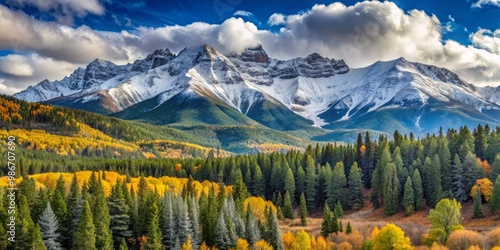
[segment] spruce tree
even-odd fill
[[[305,188],[305,192],[307,204],[308,211],[312,211],[316,206],[316,178],[317,180],[316,174],[316,170],[314,160],[311,156],[307,156],[306,163],[306,171]]]
[[[190,233],[191,243],[193,247],[193,248],[198,249],[202,242],[201,228],[199,220],[199,205],[195,193],[188,198],[188,213],[190,217],[191,225]]]
[[[69,233],[71,237],[70,243],[72,242],[74,233],[78,225],[81,215],[83,207],[84,201],[81,196],[81,194],[76,174],[74,174],[72,180],[70,188],[70,192],[68,198],[67,197],[68,217]]]
[[[326,182],[327,186],[327,190],[328,204],[332,207],[338,202],[345,204],[346,199],[345,188],[347,183],[344,166],[342,162],[338,162],[334,167],[331,179]]]
[[[403,204],[405,208],[406,215],[412,215],[415,209],[415,199],[413,185],[412,181],[410,177],[407,177],[404,187],[404,193]]]
[[[33,245],[33,241],[34,239],[32,233],[35,226],[31,218],[30,213],[29,206],[26,197],[22,194],[18,194],[18,199],[19,199],[16,211],[16,232],[15,243],[13,249],[18,250],[31,249]]]
[[[336,205],[335,203],[334,211],[333,211],[337,217],[338,218],[343,218],[344,215],[342,205],[340,202],[341,201],[337,201]]]
[[[300,208],[299,206],[300,212],[301,224],[302,226],[306,226],[307,224],[307,210],[305,197],[304,193],[301,193],[300,198]]]
[[[386,171],[384,179],[385,186],[384,189],[384,216],[392,215],[397,212],[398,200],[399,181],[397,176],[396,169],[396,165],[393,163],[388,163],[386,167],[385,166]]]
[[[294,177],[292,171],[290,167],[288,167],[286,171],[284,182],[284,191],[289,193],[290,198],[292,205],[295,204],[295,191],[296,187],[295,186],[295,182]]]
[[[161,226],[163,238],[162,242],[166,247],[168,249],[174,249],[177,240],[176,229],[176,225],[175,221],[172,201],[173,197],[173,193],[171,191],[165,193],[163,200],[162,219],[162,226]]]
[[[266,235],[267,240],[275,250],[284,250],[284,248],[281,230],[280,229],[278,220],[276,214],[271,210],[267,217],[267,231]]]
[[[147,241],[143,248],[146,250],[159,250],[163,249],[163,245],[161,243],[161,231],[159,225],[159,219],[160,215],[156,200],[155,199],[154,194],[149,194],[144,203],[146,209],[147,208],[144,212],[148,214],[149,216],[146,222],[147,226],[145,229],[146,233],[145,235],[147,239]]]
[[[328,204],[326,202],[323,209],[323,218],[321,226],[321,235],[326,238],[327,237],[333,232],[333,226],[332,224],[333,214],[330,209]]]
[[[477,179],[479,179],[483,178],[483,170],[478,167],[477,158],[473,153],[469,152],[467,152],[467,153],[464,160],[463,159],[464,181],[465,189],[468,193],[470,191],[476,182]]]
[[[93,219],[88,201],[85,201],[84,204],[82,214],[76,230],[73,243],[73,248],[71,249],[78,250],[95,250],[97,249],[95,245],[96,241],[95,226],[94,228]]]
[[[66,202],[64,198],[64,194],[60,191],[55,191],[52,196],[51,203],[52,210],[53,210],[58,220],[59,224],[59,231],[60,235],[59,239],[61,244],[64,246],[66,246],[70,240],[71,236],[69,233],[70,231],[66,225],[68,224],[68,211]]]
[[[284,200],[283,205],[283,212],[284,218],[291,219],[295,218],[294,217],[294,212],[291,199],[290,197],[290,193],[287,191],[286,191]]]
[[[125,240],[125,238],[122,238],[119,246],[119,250],[127,250],[129,249]]]
[[[443,197],[443,192],[441,183],[440,162],[438,155],[435,155],[432,162],[434,166],[430,169],[429,174],[429,180],[428,184],[429,196],[427,201],[429,205],[429,206],[434,207]]]
[[[254,215],[251,209],[250,204],[247,205],[247,206],[245,218],[246,223],[245,226],[246,237],[245,238],[251,246],[252,246],[260,240],[260,231],[258,227],[258,223],[254,216]]]
[[[177,220],[176,227],[177,236],[178,238],[180,243],[186,242],[188,238],[191,233],[191,228],[192,230],[191,222],[188,213],[187,205],[184,201],[182,197],[183,196],[177,195],[176,200],[177,198],[176,206],[177,204],[176,213],[176,222]]]
[[[464,178],[464,173],[463,169],[462,164],[458,155],[459,154],[455,154],[453,161],[451,172],[452,187],[452,191],[455,199],[460,202],[465,202],[467,199],[467,193],[465,189]]]
[[[296,197],[299,196],[305,192],[305,177],[306,179],[305,172],[301,165],[297,166],[297,170],[295,175]],[[500,164],[500,161],[499,162]]]
[[[121,184],[119,181],[115,186],[113,186],[111,194],[108,201],[108,205],[110,218],[110,223],[109,228],[111,229],[115,246],[121,245],[122,239],[127,239],[132,236],[132,232],[129,228],[130,221],[129,210],[125,197],[122,191]]]
[[[265,179],[261,170],[260,166],[255,163],[254,164],[256,165],[253,179],[254,179],[253,185],[254,193],[253,195],[257,196],[264,197],[265,191]]]
[[[110,215],[105,196],[103,192],[100,192],[96,194],[95,200],[95,204],[93,210],[93,219],[95,228],[96,238],[96,248],[101,249],[113,249],[113,241],[112,232],[110,229]]]
[[[442,186],[443,192],[447,194],[447,195],[451,195],[452,189],[452,180],[450,174],[448,174],[451,170],[451,154],[449,150],[448,144],[448,140],[444,137],[440,137],[439,139],[438,154],[440,160],[440,164],[441,170],[440,168]]]
[[[482,200],[480,189],[478,188],[476,188],[476,192],[474,197],[473,208],[473,213],[472,218],[482,218],[484,217],[484,213],[482,207],[482,203],[481,198]]]
[[[492,214],[496,214],[496,213],[500,212],[500,175],[496,177],[496,178],[493,189],[492,194],[489,201],[489,209]]]
[[[31,234],[33,237],[33,245],[31,249],[32,250],[44,250],[51,249],[46,247],[42,238],[41,232],[40,230],[40,226],[37,224],[33,229],[31,233]],[[51,248],[54,249],[62,249],[60,248]]]
[[[353,231],[352,227],[349,221],[346,228],[346,234],[348,235],[352,233]]]
[[[50,202],[47,202],[46,208],[43,212],[38,222],[40,227],[41,231],[42,238],[45,245],[49,250],[56,249],[62,249],[61,244],[57,241],[60,234],[58,231],[59,224],[56,216],[53,211],[51,207]]]
[[[232,246],[230,242],[229,234],[225,218],[224,212],[221,210],[218,217],[218,221],[216,226],[215,229],[215,236],[214,241],[216,246],[220,249],[224,250],[228,249]]]
[[[354,162],[354,163],[351,167],[349,174],[348,188],[349,206],[353,209],[360,209],[362,208],[364,203],[363,198],[363,185],[361,176],[361,172],[356,162]]]
[[[497,176],[500,176],[500,154],[497,154],[492,164],[491,165],[491,173],[489,175],[491,181],[494,182]]]

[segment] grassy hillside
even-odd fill
[[[60,154],[72,154],[69,148],[73,148],[79,155],[79,149],[83,151],[87,148],[96,148],[104,150],[107,146],[111,154],[115,154],[117,150],[126,148],[130,151],[138,152],[141,150],[152,154],[151,150],[145,150],[139,146],[144,145],[156,140],[170,140],[170,152],[160,152],[160,155],[172,155],[179,156],[179,149],[182,148],[183,156],[205,156],[207,150],[218,148],[224,150],[239,153],[255,152],[257,145],[265,144],[280,145],[284,147],[304,147],[311,141],[264,127],[233,110],[221,108],[220,112],[224,111],[229,114],[236,113],[234,117],[248,120],[244,125],[220,125],[194,125],[195,121],[184,118],[178,123],[167,126],[161,126],[143,123],[138,121],[128,121],[84,111],[35,103],[29,103],[6,96],[0,96],[0,130],[3,137],[16,133],[23,142],[22,146],[33,148],[39,148]],[[37,147],[34,142],[29,144],[27,136],[37,138]],[[200,146],[205,149],[200,151]],[[201,151],[206,152],[201,155]]]

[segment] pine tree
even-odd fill
[[[192,232],[191,231],[192,228],[190,219],[188,213],[187,205],[186,204],[180,195],[177,195],[176,200],[177,198],[176,206],[177,204],[176,213],[176,228],[177,236],[179,240],[179,242],[186,242],[189,236]]]
[[[478,125],[477,130],[475,130],[474,136],[475,152],[478,157],[482,159],[485,159],[486,155],[486,151],[488,146],[486,137],[484,129],[482,126],[483,125]]]
[[[162,229],[163,239],[162,243],[166,246],[167,249],[174,249],[175,244],[177,239],[176,230],[176,225],[175,221],[172,201],[173,197],[173,192],[166,192],[163,199]]]
[[[325,203],[323,210],[323,218],[321,226],[321,235],[326,238],[327,237],[333,232],[333,226],[332,224],[333,214],[330,209],[327,203]]]
[[[353,231],[352,227],[349,221],[346,228],[346,234],[348,235],[352,233]]]
[[[84,201],[81,196],[81,194],[76,174],[74,174],[72,180],[70,188],[70,192],[68,198],[67,204],[68,210],[68,225],[70,226],[69,233],[72,242],[74,233],[78,225],[81,215],[83,207]]]
[[[489,201],[489,209],[492,214],[497,214],[495,213],[500,212],[500,176],[499,174],[496,178],[493,189],[492,194]]]
[[[305,192],[307,204],[308,211],[312,211],[316,206],[316,178],[317,180],[316,174],[316,170],[314,160],[309,156],[307,156],[306,163],[306,171],[305,188]]]
[[[440,162],[438,155],[435,155],[432,162],[433,164],[429,172],[429,180],[428,184],[429,196],[427,201],[429,205],[429,206],[434,207],[443,197],[443,192],[441,183]]]
[[[327,182],[327,193],[328,201],[329,205],[333,207],[338,201],[344,204],[346,200],[345,189],[347,183],[344,166],[342,162],[338,162],[335,166],[332,175],[331,180]]]
[[[483,178],[483,171],[478,167],[477,158],[473,153],[469,152],[468,151],[463,161],[464,179],[463,177],[465,187],[464,189],[468,191],[472,189],[472,188],[476,182],[477,179],[479,179]]]
[[[30,249],[33,245],[33,237],[32,233],[35,226],[31,218],[30,213],[29,206],[26,198],[23,194],[19,194],[17,199],[19,199],[16,212],[16,234],[14,248],[15,250],[19,250]]]
[[[191,242],[192,246],[194,249],[198,249],[201,244],[202,240],[201,229],[199,219],[199,205],[196,197],[195,194],[194,194],[189,197],[188,202],[188,213],[190,217],[191,225],[191,230],[190,228],[191,234]]]
[[[144,212],[148,214],[148,218],[146,222],[148,226],[145,228],[147,241],[143,248],[146,250],[159,250],[163,249],[161,242],[161,231],[159,225],[159,216],[160,216],[158,207],[155,199],[154,194],[149,194],[144,203],[146,209],[147,208]]]
[[[398,200],[399,181],[397,176],[396,169],[396,165],[393,163],[389,163],[385,166],[386,171],[384,179],[384,183],[386,183],[384,189],[384,216],[388,216],[393,214],[397,212]]]
[[[289,193],[290,199],[292,204],[296,203],[295,202],[295,191],[296,187],[295,186],[295,182],[294,177],[292,171],[290,167],[288,167],[286,171],[284,182],[284,191]]]
[[[61,193],[64,191],[55,191],[52,196],[51,203],[52,209],[54,212],[58,220],[59,224],[59,231],[60,235],[59,239],[61,244],[64,246],[66,246],[70,240],[71,236],[69,233],[70,231],[66,225],[68,224],[68,211],[66,202],[64,198],[64,193]]]
[[[127,250],[129,249],[125,240],[125,238],[122,238],[119,246],[119,250]]]
[[[287,191],[286,191],[284,200],[283,205],[283,212],[284,218],[291,219],[295,218],[294,217],[294,213],[292,203],[289,192]]]
[[[137,231],[137,235],[140,236],[145,234],[147,228],[148,218],[151,216],[145,212],[149,209],[146,206],[146,200],[150,192],[149,187],[149,185],[147,181],[144,177],[140,177],[138,185],[137,198],[137,215],[138,217],[136,222],[137,226],[135,227]]]
[[[95,200],[95,204],[93,210],[93,219],[95,228],[96,238],[96,248],[101,249],[113,249],[113,241],[112,232],[110,229],[110,215],[105,196],[103,192],[100,192],[96,194]],[[99,185],[101,185],[100,180],[99,181]]]
[[[455,154],[453,162],[451,171],[452,187],[452,191],[455,198],[460,202],[465,202],[467,199],[467,193],[465,189],[464,178],[464,173],[463,169],[462,164],[458,155],[459,154]]]
[[[343,218],[344,215],[342,205],[340,202],[341,201],[337,201],[336,205],[335,203],[334,211],[333,211],[337,217],[338,218]]]
[[[248,204],[245,217],[246,222],[245,227],[246,236],[245,238],[251,246],[252,246],[259,241],[260,237],[260,231],[258,227],[258,224],[251,209],[250,204]]]
[[[269,212],[269,216],[267,216],[267,231],[266,235],[267,240],[273,247],[273,249],[278,250],[284,250],[284,248],[281,230],[280,229],[278,220],[276,215],[272,210]]]
[[[262,173],[260,166],[255,163],[253,164],[257,165],[255,167],[254,178],[253,176],[254,182],[253,188],[254,190],[254,195],[257,196],[264,197],[265,191],[265,179]]]
[[[450,173],[451,169],[451,154],[449,150],[448,144],[448,140],[444,137],[440,137],[439,139],[438,154],[440,161],[440,173],[442,173],[441,178],[442,187],[443,191],[444,192],[449,195],[451,195],[452,183],[451,177],[449,173]]]
[[[362,208],[364,203],[363,198],[363,186],[360,169],[359,168],[356,162],[354,162],[354,163],[351,167],[349,174],[349,178],[348,185],[349,183],[348,192],[349,199],[350,204],[349,204],[352,209],[360,209]]]
[[[121,187],[121,183],[119,182],[114,186],[113,186],[111,194],[108,201],[108,205],[110,218],[110,223],[109,228],[111,229],[115,246],[121,245],[122,239],[127,239],[132,236],[132,232],[129,228],[130,221],[129,210],[126,200]]]
[[[414,191],[415,203],[415,209],[418,211],[424,209],[424,205],[423,200],[424,202],[424,197],[422,183],[420,174],[418,169],[415,169],[412,178],[412,182]]]
[[[491,181],[494,182],[497,176],[500,176],[500,154],[497,154],[491,166],[491,172],[489,176]]]
[[[297,166],[297,170],[295,176],[296,195],[296,197],[299,196],[305,192],[305,177],[306,179],[305,172],[301,165]],[[500,164],[500,161],[499,162]]]
[[[46,208],[43,212],[38,222],[41,229],[41,233],[43,241],[48,250],[57,249],[62,249],[61,244],[57,241],[60,234],[58,231],[59,224],[56,216],[53,211],[51,207],[50,202],[48,202]]]
[[[221,209],[221,211],[219,215],[217,224],[215,228],[215,237],[214,242],[215,240],[215,245],[220,249],[224,250],[228,249],[233,246],[230,243],[230,241],[229,234],[226,222],[224,213]]]
[[[33,245],[31,249],[32,250],[47,250],[48,248],[45,245],[43,240],[42,239],[41,230],[40,232],[40,227],[38,224],[32,229],[34,230],[30,233],[33,237]],[[51,248],[54,249],[61,249],[59,248]],[[49,249],[50,250],[50,247]]]
[[[302,226],[306,226],[307,224],[307,210],[305,197],[304,193],[301,193],[300,198],[300,212],[301,224]]]
[[[403,204],[405,208],[406,215],[412,215],[415,209],[415,199],[413,185],[412,181],[410,177],[407,177],[404,187],[404,193]]]
[[[480,190],[478,187],[476,190],[476,193],[474,197],[473,208],[473,213],[472,218],[482,218],[484,217],[484,213],[482,207],[482,203],[481,199],[482,199]]]
[[[97,249],[95,245],[96,239],[95,228],[93,223],[93,219],[88,201],[85,201],[84,204],[81,218],[77,228],[75,232],[75,237],[73,243],[73,250],[95,250]]]

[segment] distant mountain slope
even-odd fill
[[[13,133],[24,142],[22,146],[37,149],[37,140],[47,146],[39,144],[38,148],[50,148],[51,152],[62,154],[68,153],[69,145],[76,144],[71,148],[83,150],[88,146],[102,149],[106,147],[114,151],[139,153],[140,145],[149,145],[158,140],[168,140],[169,144],[176,144],[176,150],[188,148],[197,155],[206,154],[207,148],[219,149],[236,153],[248,153],[258,151],[260,145],[275,145],[275,148],[284,147],[303,147],[312,142],[287,133],[270,129],[256,123],[244,126],[240,125],[217,125],[211,126],[207,125],[189,126],[185,127],[180,124],[171,127],[154,125],[132,121],[128,121],[75,109],[59,107],[37,103],[30,103],[18,100],[14,98],[0,95],[0,138],[4,138]],[[146,148],[140,151],[154,153],[154,151]],[[198,147],[190,144],[203,146]],[[190,151],[186,151],[189,156]]]
[[[176,56],[168,50],[157,50],[146,58],[127,65],[118,66],[106,61],[95,60],[85,68],[78,69],[70,76],[55,82],[44,81],[13,96],[19,99],[42,102],[81,109],[126,119],[161,125],[216,125],[251,126],[260,124],[276,130],[301,133],[309,130],[315,137],[333,130],[355,131],[367,129],[391,133],[396,129],[406,133],[412,131],[418,134],[436,132],[440,126],[447,128],[480,123],[500,124],[500,87],[478,87],[461,80],[455,73],[443,68],[408,61],[402,58],[387,62],[378,62],[366,68],[350,69],[343,61],[326,58],[315,53],[303,58],[280,60],[270,58],[261,46],[248,49],[238,55],[224,55],[207,45],[194,48],[186,48]],[[312,127],[321,127],[329,130],[322,130]]]

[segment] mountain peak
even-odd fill
[[[240,60],[261,63],[269,63],[269,57],[265,50],[263,48],[260,44],[255,47],[245,49],[242,53],[238,56]]]

